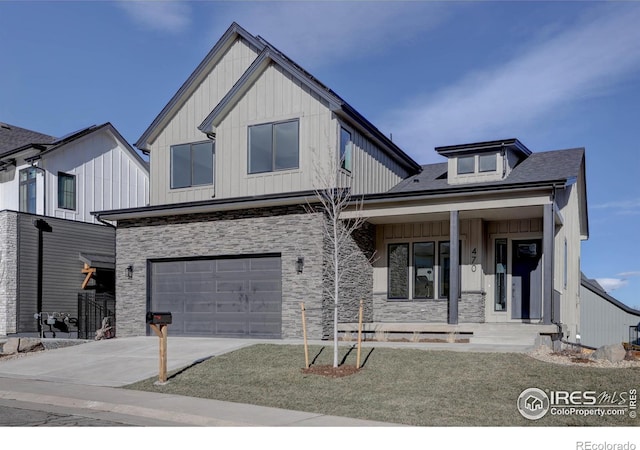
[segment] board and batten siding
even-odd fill
[[[619,344],[629,341],[629,326],[637,326],[640,322],[640,310],[636,313],[629,312],[582,284],[580,287],[580,314],[581,320],[580,327],[581,343],[588,346],[597,347],[605,345]]]
[[[79,259],[79,253],[98,253],[115,255],[115,229],[111,227],[49,217],[44,217],[27,214],[18,214],[18,270],[17,333],[37,332],[37,323],[33,316],[37,311],[37,303],[38,231],[33,224],[34,219],[43,218],[52,228],[52,232],[43,232],[43,311],[68,313],[73,317],[77,317],[77,295],[81,290],[81,285],[85,277],[81,272],[83,264]]]
[[[149,191],[149,180],[146,168],[125,149],[122,144],[108,131],[104,129],[81,138],[50,154],[43,161],[43,166],[47,171],[46,187],[47,191],[47,216],[93,223],[98,223],[90,212],[94,211],[129,208],[144,206],[148,203]],[[58,172],[76,175],[76,210],[71,210],[58,208]]]
[[[208,138],[197,128],[201,123],[226,94],[251,64],[258,54],[257,49],[250,45],[242,38],[238,38],[225,53],[207,76],[182,106],[177,113],[150,145],[151,196],[150,201],[151,205],[168,204],[210,199],[215,195],[214,186],[202,186],[193,188],[175,189],[170,189],[170,149],[172,145],[204,141]],[[215,165],[218,166],[217,155]]]

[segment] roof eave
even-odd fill
[[[255,37],[248,32],[234,21],[218,41],[179,89],[176,93],[144,132],[134,145],[147,155],[150,151],[150,142],[154,140],[157,135],[179,108],[188,98],[191,93],[192,87],[197,86],[202,79],[209,73],[209,68],[217,62],[217,58],[224,54],[224,51],[229,48],[239,36],[260,50],[263,50],[263,44]]]

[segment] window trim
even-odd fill
[[[300,120],[297,116],[296,118],[286,119],[277,121],[251,124],[247,126],[247,174],[250,175],[297,170],[300,170]],[[295,122],[297,126],[297,166],[295,167],[276,169],[276,160],[277,156],[274,127],[280,124],[291,123]],[[271,125],[271,170],[251,171],[251,127],[264,126],[266,125]]]
[[[215,182],[215,140],[204,140],[202,141],[190,142],[171,145],[169,149],[169,188],[172,190],[187,189],[204,186],[214,186]],[[204,144],[206,143],[210,143],[212,147],[212,163],[211,182],[207,183],[193,184],[193,147],[200,144]],[[189,144],[189,150],[190,156],[189,160],[190,166],[190,184],[186,186],[174,187],[174,171],[173,151],[175,147],[185,146]]]
[[[78,192],[77,185],[77,175],[63,172],[59,171],[57,174],[58,194],[57,208],[66,210],[71,211],[77,211],[77,196]],[[72,207],[64,206],[64,200],[66,196],[61,196],[61,189],[63,184],[62,182],[64,178],[69,178],[73,179],[73,194],[72,192],[73,203]]]

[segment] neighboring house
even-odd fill
[[[596,280],[588,279],[583,273],[580,287],[581,343],[588,346],[597,347],[602,345],[619,344],[623,342],[631,342],[636,335],[630,333],[630,327],[636,327],[640,325],[640,311],[624,304],[607,294]]]
[[[360,299],[364,300],[368,330],[474,333],[474,337],[497,325],[532,338],[541,334],[573,340],[580,331],[580,242],[588,237],[584,149],[533,153],[516,139],[436,148],[448,162],[420,166],[344,100],[263,39],[252,35],[234,22],[135,144],[150,157],[150,206],[99,211],[95,217],[117,222],[116,284],[118,292],[128,292],[117,301],[118,335],[143,335],[149,332],[144,321],[148,310],[172,311],[171,335],[204,336],[301,337],[300,301],[305,303],[309,336],[324,339],[332,334],[331,278],[323,272],[328,257],[323,214],[307,212],[323,175],[339,165],[339,184],[364,201],[362,207],[343,212],[344,219],[364,216],[368,220],[346,249],[359,259],[341,281],[340,323],[343,330],[353,329]]]
[[[88,287],[114,291],[113,271],[115,258],[115,231],[113,227],[102,224],[90,213],[95,209],[138,207],[148,204],[148,168],[146,163],[110,123],[86,128],[59,138],[2,123],[0,127],[0,270],[0,335],[38,332],[37,323],[33,315],[39,312],[63,312],[75,317],[77,313],[78,294],[87,275],[81,273],[85,263],[98,271]]]

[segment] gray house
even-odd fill
[[[328,256],[322,211],[308,212],[316,188],[347,187],[362,207],[349,207],[341,216],[346,220],[364,216],[366,224],[352,236],[349,252],[356,258],[341,283],[340,330],[352,331],[360,299],[364,300],[367,330],[430,333],[467,333],[478,341],[501,328],[504,336],[532,342],[540,334],[574,340],[580,332],[580,243],[589,236],[587,209],[584,148],[533,153],[517,138],[436,148],[447,162],[420,166],[343,99],[259,36],[253,36],[234,22],[135,144],[150,157],[150,205],[143,207],[96,211],[98,219],[116,222],[116,281],[118,296],[119,335],[145,335],[145,312],[164,309],[173,313],[172,335],[208,336],[297,337],[302,335],[300,302],[305,301],[309,336],[319,339],[331,335],[333,311],[328,291],[332,281],[323,272]],[[326,173],[337,175],[327,185]]]

